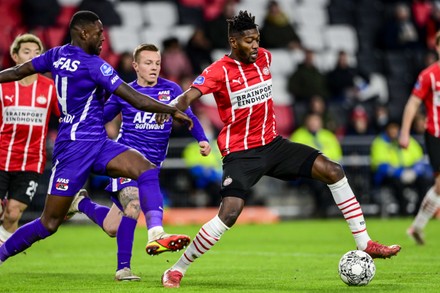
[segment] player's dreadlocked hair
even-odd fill
[[[255,16],[253,16],[249,13],[246,11],[240,11],[238,15],[233,17],[233,18],[227,20],[228,26],[228,35],[230,36],[235,33],[240,33],[246,30],[257,28],[257,24],[255,24]]]

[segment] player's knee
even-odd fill
[[[226,226],[230,228],[231,227],[234,225],[239,216],[241,211],[239,210],[230,210],[230,211],[219,214],[219,216],[222,221]]]
[[[117,226],[108,224],[104,222],[103,227],[103,229],[109,237],[116,237],[118,228]]]
[[[144,173],[146,172],[157,168],[156,165],[147,160],[145,160],[143,164],[137,168],[136,173],[137,173],[136,176],[138,178]]]
[[[117,232],[120,222],[120,220],[119,215],[109,212],[103,222],[102,228],[105,233],[110,237],[116,237]]]
[[[53,234],[57,231],[59,226],[61,225],[61,221],[57,219],[52,219],[44,222],[42,218],[42,223],[46,230],[52,234]]]
[[[23,213],[18,207],[7,207],[5,211],[4,218],[6,219],[10,222],[18,222],[20,219]]]
[[[328,161],[326,168],[327,172],[326,171],[328,179],[331,183],[335,183],[342,179],[345,175],[343,168],[340,164],[332,161]]]

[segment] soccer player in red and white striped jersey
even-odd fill
[[[7,197],[3,222],[0,228],[0,241],[4,242],[17,229],[19,220],[32,199],[37,189],[39,179],[44,170],[46,159],[46,138],[48,130],[48,125],[51,114],[60,115],[57,104],[56,91],[52,80],[40,74],[35,74],[18,81],[0,84],[0,199]],[[21,64],[42,53],[43,47],[39,38],[31,34],[24,34],[16,38],[10,48],[10,54],[16,64]]]
[[[425,133],[424,138],[428,156],[435,175],[435,182],[425,195],[418,212],[412,224],[406,232],[415,240],[417,244],[422,245],[425,243],[423,231],[428,222],[440,207],[440,154],[438,150],[440,149],[440,62],[436,61],[420,73],[405,107],[402,122],[399,143],[404,148],[408,147],[410,136],[410,132],[413,121],[421,104],[423,103],[426,111]],[[440,30],[436,36],[436,49],[438,54],[440,54]]]
[[[195,80],[189,90],[178,98],[177,109],[185,110],[189,104],[203,95],[212,93],[216,101],[220,117],[224,124],[218,138],[218,146],[223,156],[222,200],[218,214],[204,225],[181,257],[162,277],[162,282],[165,287],[179,287],[182,278],[191,263],[215,245],[223,234],[234,225],[244,206],[248,190],[265,175],[283,180],[292,180],[298,176],[312,178],[326,183],[330,189],[336,204],[343,214],[354,237],[358,249],[365,251],[375,258],[387,258],[397,254],[401,250],[399,245],[387,246],[372,241],[367,232],[365,220],[360,205],[347,181],[342,166],[330,160],[316,149],[290,141],[278,135],[276,128],[275,115],[273,109],[272,80],[270,68],[272,57],[270,52],[259,47],[260,35],[254,18],[246,11],[240,11],[238,15],[228,20],[228,30],[231,52],[209,66]]]

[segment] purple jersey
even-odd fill
[[[103,118],[103,111],[106,92],[113,93],[122,82],[114,69],[107,63],[98,56],[88,54],[78,47],[69,44],[51,49],[39,56],[32,59],[32,64],[37,72],[51,72],[55,83],[58,99],[59,107],[61,114],[58,132],[57,141],[75,140],[92,141],[105,139],[107,135],[104,127]]]
[[[159,167],[165,159],[167,152],[170,134],[172,129],[172,122],[171,120],[161,125],[157,124],[154,118],[155,114],[136,109],[123,99],[113,94],[106,103],[104,109],[104,123],[112,120],[118,113],[122,113],[122,123],[119,136],[117,141],[121,143],[129,146],[139,151],[148,159]],[[138,85],[136,81],[131,82],[130,85],[139,92],[146,94],[162,103],[168,104],[182,93],[182,89],[175,83],[166,79],[158,78],[157,84],[152,87],[143,87]],[[201,126],[199,121],[189,107],[185,112],[194,122],[194,126],[190,133],[199,141],[208,141]]]

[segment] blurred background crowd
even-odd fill
[[[432,183],[432,172],[426,161],[422,136],[424,129],[424,112],[419,113],[413,126],[414,147],[402,153],[396,141],[403,109],[419,72],[437,60],[433,38],[440,27],[440,1],[416,0],[399,1],[385,0],[138,0],[4,0],[0,2],[0,69],[14,65],[9,55],[9,46],[17,35],[27,32],[37,34],[47,48],[68,43],[68,21],[76,10],[92,10],[99,15],[105,27],[105,41],[101,57],[113,65],[123,79],[129,83],[137,77],[132,68],[132,51],[139,43],[153,43],[160,47],[162,55],[162,76],[179,83],[184,90],[205,67],[228,52],[226,20],[240,10],[247,10],[255,16],[261,32],[261,46],[271,50],[274,101],[279,133],[284,136],[320,149],[332,159],[342,163],[352,186],[366,214],[386,216],[414,214],[426,190]],[[197,162],[197,148],[191,148],[192,139],[184,126],[175,125],[166,161],[161,176],[168,178],[162,185],[169,207],[209,207],[218,195],[219,174],[222,165],[219,155],[208,162]],[[254,188],[252,197],[248,204],[269,206],[285,217],[329,217],[337,213],[326,187],[306,180],[297,180],[287,183],[266,178]],[[204,97],[192,109],[203,123],[214,142],[221,125],[212,97]],[[91,176],[88,186],[95,198],[105,200],[104,189],[108,178]],[[39,184],[39,200],[35,200],[27,213],[40,212],[48,184]],[[48,143],[49,153],[56,131],[56,121],[53,121]],[[51,166],[49,161],[43,180],[48,180]]]

